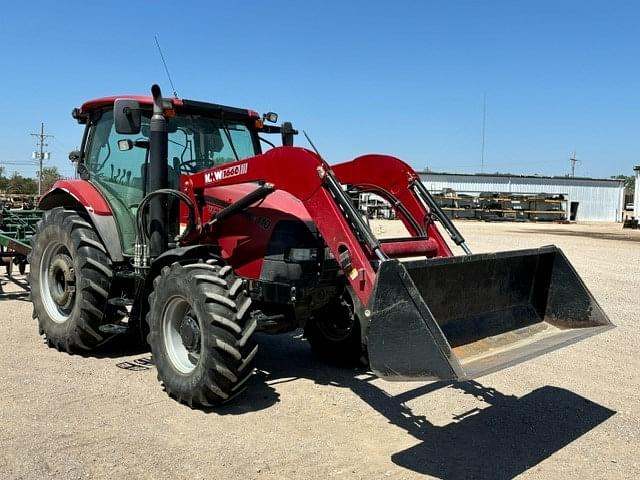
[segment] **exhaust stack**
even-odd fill
[[[163,101],[160,87],[155,83],[151,89],[153,100],[153,114],[150,120],[150,143],[149,162],[147,176],[148,186],[147,193],[168,187],[168,138],[167,121],[164,115]],[[149,252],[151,257],[157,256],[167,250],[167,231],[166,200],[164,196],[158,195],[151,199],[149,208],[150,234]]]

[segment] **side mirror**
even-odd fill
[[[141,112],[139,103],[137,101],[128,99],[116,99],[114,103],[114,119],[115,129],[117,133],[122,134],[134,135],[139,133],[141,128]]]

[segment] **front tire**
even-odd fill
[[[48,345],[67,352],[91,350],[107,340],[98,328],[105,322],[105,312],[113,275],[111,263],[104,246],[88,221],[82,218],[78,212],[60,207],[44,212],[43,217],[38,223],[35,235],[32,240],[32,249],[29,257],[31,294],[33,306],[33,317],[38,320],[40,334],[45,334]]]
[[[340,364],[350,365],[367,364],[366,352],[361,337],[361,330],[359,320],[354,310],[353,302],[346,289],[341,295],[333,299],[324,307],[314,312],[305,325],[304,334],[313,351],[322,357]]]
[[[159,379],[170,396],[190,406],[212,406],[227,402],[242,392],[253,372],[253,362],[258,349],[253,336],[257,323],[249,314],[251,300],[244,293],[242,280],[234,276],[230,266],[219,264],[214,260],[183,265],[177,263],[163,268],[160,275],[154,279],[152,292],[149,297],[150,309],[147,318],[149,326],[148,342],[151,348]]]

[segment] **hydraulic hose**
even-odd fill
[[[139,205],[136,216],[137,234],[137,243],[146,244],[150,237],[150,233],[147,229],[146,223],[144,220],[144,213],[151,200],[158,196],[163,195],[173,196],[184,202],[189,210],[187,229],[174,240],[179,241],[187,237],[197,226],[198,222],[195,206],[192,201],[185,193],[172,189],[160,189],[146,195]]]
[[[413,187],[418,195],[422,198],[429,208],[430,212],[438,219],[454,243],[462,248],[465,254],[469,255],[473,252],[467,247],[465,239],[449,218],[444,212],[420,180],[413,181]]]

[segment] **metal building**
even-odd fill
[[[451,189],[459,193],[472,194],[476,195],[485,192],[490,192],[516,194],[561,194],[566,198],[567,218],[586,221],[622,221],[624,206],[624,180],[574,177],[554,177],[500,174],[461,174],[430,172],[419,172],[419,176],[427,188],[433,193],[438,193],[445,189]]]

